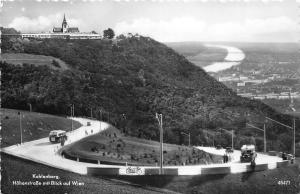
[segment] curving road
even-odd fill
[[[1,149],[1,151],[12,155],[30,160],[50,166],[61,169],[81,174],[87,174],[87,168],[89,167],[104,168],[108,167],[113,168],[111,167],[119,168],[119,174],[124,175],[128,175],[126,172],[127,167],[114,165],[93,164],[89,163],[79,162],[63,158],[59,153],[59,149],[61,148],[60,144],[54,144],[50,143],[48,138],[43,138],[38,140],[27,142],[21,145],[16,145],[8,147]],[[194,175],[203,174],[203,170],[222,167],[229,167],[230,173],[245,172],[249,163],[239,163],[240,151],[235,150],[233,154],[233,159],[231,162],[223,164],[196,165],[190,166],[169,166],[164,168],[174,168],[178,169],[178,175]],[[92,135],[108,128],[109,124],[103,122],[82,118],[71,118],[81,123],[83,126],[71,132],[67,132],[68,138],[67,144],[69,144],[90,135]],[[281,158],[274,156],[270,156],[259,153],[256,162],[258,164],[268,164],[268,169],[277,168],[277,162],[281,162],[283,160]],[[194,147],[209,153],[220,155],[224,155],[225,149],[217,150],[214,148],[208,147]],[[142,173],[140,174],[145,174],[145,169],[152,169],[157,167],[150,166],[146,167],[141,167]],[[87,122],[91,122],[91,126],[87,126]]]
[[[62,156],[58,154],[60,148],[61,148],[60,144],[54,144],[49,142],[49,137],[37,140],[24,143],[21,145],[15,145],[8,147],[2,149],[3,152],[40,163],[57,168],[81,174],[87,174],[87,167],[98,167],[98,165],[94,164],[79,162],[74,161],[63,158]],[[109,125],[107,123],[101,122],[101,126],[99,121],[92,120],[83,118],[71,118],[74,120],[80,122],[83,126],[73,131],[67,133],[68,139],[65,144],[66,145],[79,140],[90,135],[92,135],[108,128]],[[87,122],[90,122],[91,126],[87,126]]]
[[[281,160],[283,159],[276,156],[270,156],[265,154],[259,153],[257,153],[256,163],[259,164],[271,163],[279,162],[283,161]],[[225,149],[222,149],[218,150],[213,147],[204,147],[198,146],[200,147],[195,147],[206,152],[217,155],[222,155],[222,157],[225,153]],[[232,154],[233,158],[232,162],[228,162],[231,163],[240,163],[240,161],[241,151],[237,150],[234,150],[234,153]]]

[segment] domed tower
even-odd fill
[[[68,25],[65,17],[65,13],[64,15],[64,18],[62,24],[62,31],[63,33],[67,33],[68,31]]]

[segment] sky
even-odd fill
[[[225,41],[248,42],[298,42],[300,38],[300,1],[296,0],[151,0],[153,1],[142,0],[31,0],[2,0],[3,5],[0,9],[0,26],[8,27],[12,27],[22,32],[48,32],[52,30],[53,26],[60,26],[65,12],[67,21],[70,27],[79,27],[80,32],[90,32],[93,30],[97,32],[102,33],[104,29],[111,28],[118,34],[125,33],[137,33],[142,35],[149,36],[159,41],[164,42],[201,41]]]

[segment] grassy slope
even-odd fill
[[[134,137],[125,136],[116,129],[114,127],[99,134],[88,137],[66,147],[65,152],[69,155],[75,157],[87,158],[96,160],[114,162],[121,162],[123,163],[128,162],[133,164],[152,165],[158,164],[159,158],[159,142],[136,138]],[[185,146],[164,143],[164,161],[165,165],[182,165],[183,163],[191,165],[194,164],[201,164],[222,162],[222,157],[209,154],[202,151]]]
[[[51,68],[60,70],[64,70],[69,69],[68,65],[63,61],[57,58],[51,56],[39,55],[30,54],[20,53],[5,53],[0,55],[0,61],[5,61],[8,63],[17,65],[18,64],[22,65],[24,63],[38,65],[45,65],[50,67]],[[57,61],[60,67],[55,67],[52,63],[53,60]]]
[[[23,142],[31,141],[42,138],[48,136],[50,131],[59,129],[67,131],[71,129],[71,120],[61,117],[45,114],[25,111],[21,111],[22,115]],[[18,110],[8,109],[1,109],[2,127],[1,133],[2,139],[2,147],[13,145],[20,142],[20,136],[19,119]],[[73,121],[74,128],[78,128],[82,125],[80,123]]]

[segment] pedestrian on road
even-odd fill
[[[282,153],[282,158],[283,160],[287,160],[287,156],[285,152]]]
[[[226,163],[226,154],[224,154],[223,157],[223,163]]]

